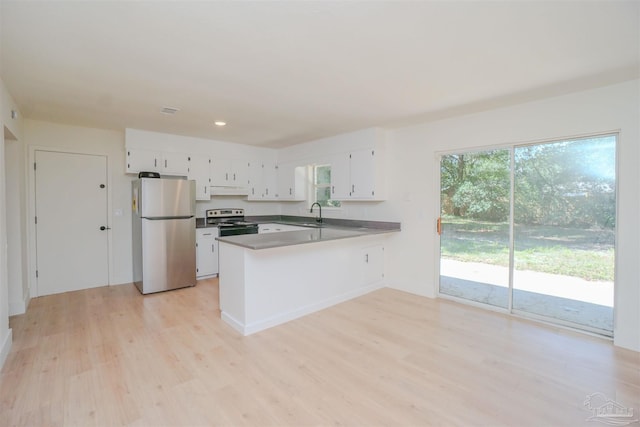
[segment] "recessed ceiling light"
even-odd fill
[[[226,122],[222,121],[216,121],[213,123],[217,126],[221,127],[226,125]]]

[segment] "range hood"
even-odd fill
[[[213,196],[230,195],[249,196],[249,189],[245,187],[238,187],[216,186],[210,186],[210,195]]]

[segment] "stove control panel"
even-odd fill
[[[238,217],[244,217],[244,209],[240,209],[236,208],[237,209],[211,209],[206,211],[206,218],[217,218]]]

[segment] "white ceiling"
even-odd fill
[[[26,118],[119,130],[128,127],[256,145],[279,147],[373,126],[399,126],[599,86],[638,77],[640,50],[640,1],[272,1],[48,1],[42,2],[0,0],[1,77]],[[163,105],[181,109],[173,116],[160,114]],[[212,125],[213,120],[225,120],[229,124],[221,129]]]

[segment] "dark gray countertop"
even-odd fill
[[[278,223],[294,225],[311,224],[304,230],[288,231],[260,234],[253,234],[219,237],[218,241],[254,250],[265,249],[335,240],[362,236],[396,232],[401,230],[400,223],[370,221],[338,220],[326,219],[322,226],[316,226],[314,220],[307,217],[297,217],[292,221],[281,217],[277,218],[271,216],[262,220],[252,217],[245,217],[248,221],[267,223]],[[336,224],[345,224],[345,221],[349,226]]]

